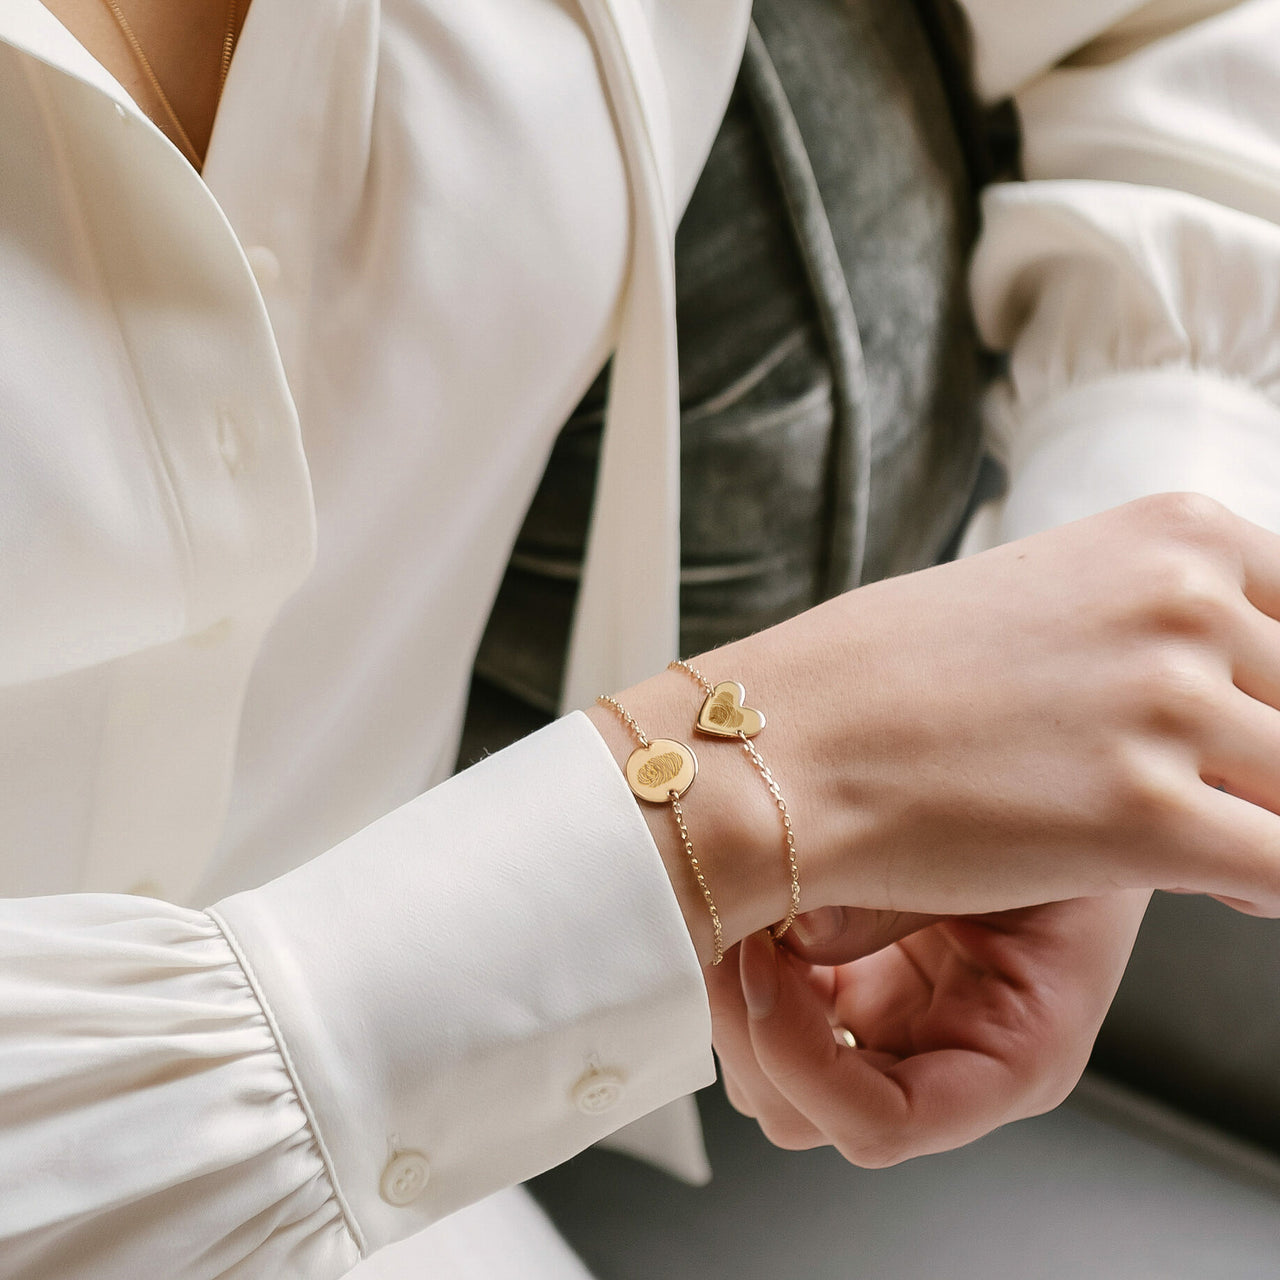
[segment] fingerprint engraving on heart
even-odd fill
[[[708,720],[717,726],[736,732],[742,724],[744,719],[741,709],[736,706],[732,691],[722,691],[713,695],[708,711]]]
[[[636,748],[627,759],[625,774],[632,791],[641,799],[651,803],[667,802],[673,794],[678,798],[686,792],[696,776],[697,762],[693,751],[683,743],[669,739],[654,739],[645,747]]]
[[[697,730],[710,736],[727,737],[753,737],[765,727],[764,713],[745,705],[745,689],[736,681],[719,682],[704,701],[697,720]]]

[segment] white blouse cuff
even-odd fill
[[[363,1252],[406,1236],[468,1203],[557,1164],[609,1132],[714,1079],[706,990],[685,924],[656,847],[614,760],[587,718],[577,712],[484,761],[371,825],[331,851],[260,889],[230,897],[212,909],[254,983],[312,1123],[346,1219]]]
[[[961,553],[968,554],[1091,514],[1145,495],[1162,492],[1199,492],[1214,498],[1242,516],[1272,530],[1280,530],[1280,406],[1248,384],[1198,369],[1174,367],[1115,374],[1073,387],[1045,401],[1011,427],[1016,408],[1000,392],[992,398],[993,435],[1010,441],[1006,459],[1010,482],[1007,496],[980,510],[966,534]]]

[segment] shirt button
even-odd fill
[[[396,1153],[385,1167],[380,1182],[380,1194],[387,1203],[397,1207],[407,1206],[421,1195],[429,1178],[429,1163],[424,1155],[418,1151],[407,1150]]]
[[[618,1104],[625,1093],[623,1075],[613,1070],[593,1068],[584,1074],[574,1086],[572,1097],[580,1110],[588,1114],[601,1114],[610,1110]]]
[[[217,430],[217,441],[219,451],[227,468],[233,475],[241,470],[244,460],[244,450],[242,438],[236,422],[231,413],[225,410],[218,413]]]
[[[247,260],[260,288],[265,289],[277,283],[281,275],[281,265],[277,256],[271,249],[261,245],[253,245],[245,250]]]

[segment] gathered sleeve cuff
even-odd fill
[[[69,895],[49,898],[0,900],[0,1267],[8,1280],[135,1280],[139,1276],[339,1276],[359,1259],[313,1130],[256,995],[219,928],[205,913],[124,895]]]
[[[135,1280],[138,1275],[333,1280],[370,1252],[566,1158],[617,1128],[713,1080],[709,1009],[695,951],[657,849],[614,760],[587,717],[576,713],[455,777],[295,871],[202,912],[121,894],[0,900],[0,1259],[6,1280]]]
[[[1060,63],[1028,65],[1011,84],[1022,126],[1025,181],[997,184],[983,194],[983,226],[970,277],[975,315],[986,345],[1007,356],[1007,375],[994,387],[987,413],[989,446],[1008,468],[1009,495],[980,511],[961,549],[971,551],[1146,494],[1174,490],[1206,492],[1250,519],[1280,529],[1275,482],[1280,469],[1280,133],[1275,107],[1280,87],[1280,0],[1206,6],[1107,4],[1082,9],[1070,43],[1050,50]],[[971,4],[979,46],[993,43],[994,17],[1006,0]]]
[[[965,542],[967,551],[1030,533],[1149,493],[1184,490],[1206,493],[1259,524],[1280,529],[1280,345],[1274,336],[1280,319],[1280,226],[1184,193],[1099,182],[1063,181],[1000,186],[987,194],[985,235],[972,271],[974,303],[986,342],[1009,353],[1009,375],[995,387],[987,405],[988,441],[1010,474],[1007,498],[982,512]]]

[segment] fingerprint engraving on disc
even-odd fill
[[[626,763],[625,770],[627,780],[633,792],[641,799],[653,803],[660,803],[668,800],[673,793],[678,797],[684,794],[696,776],[697,762],[692,750],[684,744],[671,739],[654,739],[645,747],[641,747],[632,752]]]
[[[677,776],[683,766],[684,760],[680,753],[672,751],[647,761],[637,772],[637,779],[644,787],[660,787]]]

